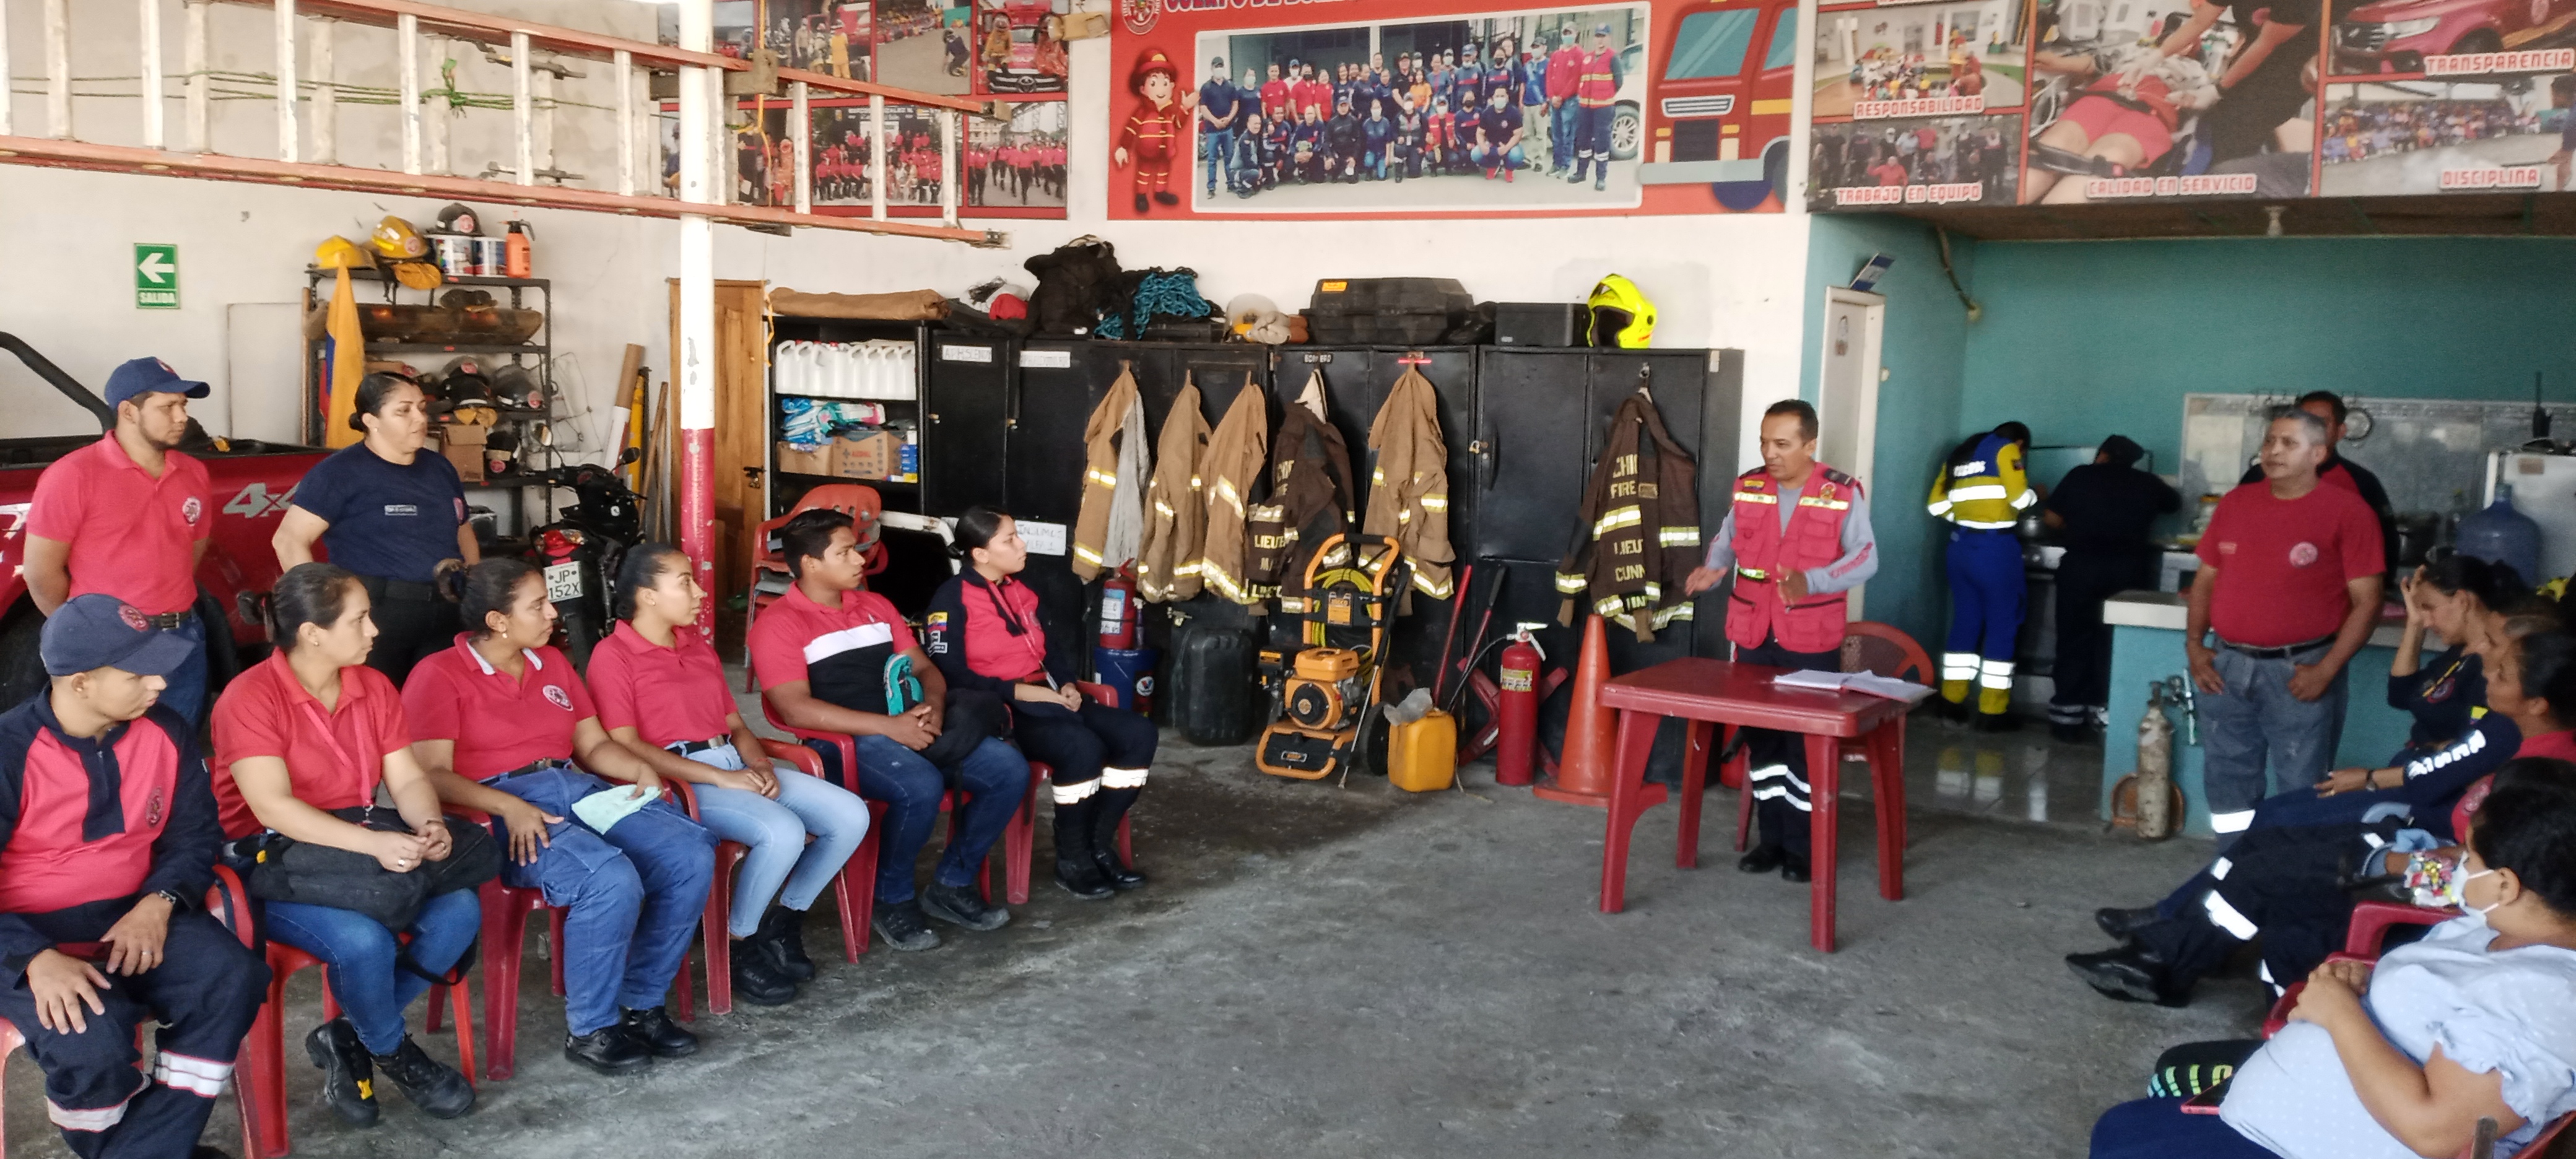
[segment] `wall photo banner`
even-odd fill
[[[1054,19],[1071,12],[1072,0],[971,0],[953,5],[945,0],[715,0],[714,51],[740,59],[763,47],[777,54],[783,66],[940,95],[1018,98],[1065,95],[1069,68],[1066,46],[1058,38]],[[677,43],[676,9],[665,4],[660,18],[663,43]]]
[[[1251,4],[1236,0],[1122,0],[1112,36],[1108,207],[1111,218],[1372,218],[1676,214],[1781,211],[1788,168],[1796,55],[1801,49],[1796,0],[1654,0],[1504,8],[1493,0],[1414,0],[1400,7],[1360,0]]]
[[[1931,204],[2043,204],[2576,190],[2576,0],[1900,0],[1825,5],[1816,38],[1810,207],[1823,211],[1876,211]],[[2014,143],[2000,153],[1987,145],[2001,131]]]
[[[868,103],[854,98],[809,100],[810,211],[826,216],[870,216],[874,202],[874,151],[884,150],[887,215],[899,218],[938,217],[942,195],[941,136],[936,113],[925,108],[888,103],[884,130],[872,133]],[[1008,119],[968,116],[958,145],[964,181],[961,217],[1062,219],[1067,216],[1065,176],[1067,105],[1063,100],[1025,100],[1000,104]],[[751,98],[737,102],[726,122],[734,145],[723,157],[735,204],[792,206],[795,135],[793,102],[772,98]],[[665,183],[676,181],[678,140],[677,106],[665,103],[662,125]]]

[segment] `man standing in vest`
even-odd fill
[[[1595,25],[1591,47],[1581,58],[1575,92],[1579,118],[1575,138],[1577,148],[1575,166],[1568,181],[1581,184],[1588,164],[1593,172],[1595,191],[1606,190],[1607,172],[1612,153],[1611,128],[1615,96],[1623,78],[1617,52],[1611,45],[1611,26],[1605,23]]]
[[[1795,669],[1838,671],[1846,618],[1846,593],[1871,578],[1879,566],[1866,501],[1858,481],[1814,460],[1818,430],[1816,411],[1804,401],[1786,400],[1767,408],[1759,432],[1763,467],[1738,477],[1729,514],[1708,548],[1705,566],[1689,574],[1684,589],[1694,595],[1712,589],[1732,571],[1735,579],[1725,624],[1735,662]],[[1798,736],[1773,730],[1747,729],[1750,769],[1747,789],[1757,800],[1760,843],[1740,860],[1737,868],[1748,873],[1779,871],[1789,882],[1809,881],[1810,805],[1804,746]]]
[[[1949,536],[1946,566],[1954,605],[1953,620],[1942,659],[1941,688],[1945,714],[1964,721],[1970,714],[1969,691],[1976,687],[1975,726],[1983,731],[2011,731],[2019,727],[2010,710],[2015,651],[2026,608],[2027,580],[2016,526],[2024,510],[2039,500],[2026,478],[2024,463],[2030,436],[2026,425],[2008,421],[1990,432],[1965,439],[1941,464],[1927,501],[1928,512],[1955,525]]]

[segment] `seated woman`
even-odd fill
[[[304,563],[286,572],[269,595],[265,618],[275,649],[267,660],[229,683],[211,716],[216,758],[212,783],[231,864],[246,875],[271,836],[370,856],[390,874],[426,873],[449,856],[452,844],[435,789],[413,758],[403,705],[391,679],[365,663],[376,636],[369,597],[359,576],[329,563]],[[315,1028],[305,1039],[307,1056],[324,1071],[323,1098],[345,1122],[368,1127],[379,1119],[371,1083],[379,1071],[421,1110],[439,1119],[461,1116],[475,1103],[475,1090],[457,1070],[429,1057],[406,1031],[404,1011],[459,961],[478,936],[481,910],[472,887],[431,895],[407,928],[407,945],[376,918],[350,909],[288,901],[265,901],[261,925],[268,936],[323,961],[343,1016]],[[398,819],[410,832],[361,825],[382,787],[398,818],[376,814],[381,825]]]
[[[2407,744],[2389,762],[2398,766],[2434,752],[2465,736],[2485,705],[2482,660],[2467,644],[2501,630],[2505,617],[2537,601],[2520,591],[2521,581],[2511,568],[2453,552],[2421,566],[2400,583],[2407,619],[2390,672],[2387,696],[2390,707],[2409,713],[2413,720]],[[2437,636],[2448,646],[2428,661],[2421,659],[2426,634]],[[2348,780],[2357,770],[2337,770],[2337,778]]]
[[[548,904],[569,907],[564,946],[568,1059],[609,1075],[696,1052],[698,1039],[668,1018],[663,998],[690,944],[711,883],[714,836],[662,798],[660,777],[646,761],[608,736],[583,681],[563,654],[548,645],[557,617],[538,570],[520,559],[481,562],[467,572],[459,610],[470,630],[414,668],[402,696],[414,733],[414,752],[445,802],[488,813],[508,853],[501,880],[514,888],[541,889]]]
[[[1121,821],[1140,794],[1158,745],[1155,726],[1141,715],[1091,702],[1075,686],[1071,660],[1049,651],[1035,591],[1011,578],[1026,566],[1027,548],[1011,515],[978,505],[958,519],[954,544],[969,566],[938,589],[929,607],[927,651],[952,688],[988,690],[1009,700],[1017,744],[1030,759],[1051,765],[1057,882],[1079,899],[1093,900],[1145,885],[1146,878],[1118,859],[1115,837]]]
[[[2518,619],[2508,628],[2520,636],[2513,647],[2494,652],[2488,683],[2490,709],[2469,736],[2446,750],[2408,765],[2395,797],[2367,818],[2251,828],[2223,856],[2159,909],[2098,912],[2097,924],[2127,943],[2115,949],[2066,956],[2076,976],[2107,997],[2182,1006],[2199,978],[2218,967],[2240,943],[2263,940],[2263,980],[2277,984],[2303,976],[2339,945],[2354,905],[2356,868],[2393,843],[2421,847],[2453,840],[2451,813],[2471,785],[2516,756],[2576,760],[2576,639],[2557,630],[2522,633],[2536,621]]]
[[[2214,1116],[2187,1112],[2180,1098],[2150,1098],[2115,1106],[2097,1122],[2091,1141],[2091,1159],[2372,1159],[2458,1155],[2474,1141],[2480,1119],[2493,1119],[2500,1135],[2495,1155],[2511,1156],[2551,1121],[2576,1110],[2576,769],[2558,760],[2519,759],[2501,771],[2476,819],[2450,893],[2466,915],[2435,927],[2423,940],[2385,952],[2375,965],[2334,961],[2315,967],[2285,1029],[2265,1043],[2248,1043]]]
[[[633,547],[623,558],[616,591],[621,624],[594,651],[587,674],[608,734],[643,757],[664,779],[692,783],[701,823],[718,837],[747,847],[729,908],[730,970],[735,995],[756,1005],[781,1005],[796,998],[796,984],[816,974],[799,935],[803,915],[861,844],[870,823],[869,809],[859,797],[816,776],[780,776],[737,710],[714,648],[694,627],[706,595],[690,574],[689,558],[674,547],[656,543]]]

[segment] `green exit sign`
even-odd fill
[[[178,250],[176,244],[156,243],[136,243],[133,247],[137,309],[176,309],[180,308]]]

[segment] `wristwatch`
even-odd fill
[[[189,908],[184,897],[178,892],[171,889],[165,888],[157,891],[156,895],[167,901],[170,905],[174,913],[181,912],[186,912]]]

